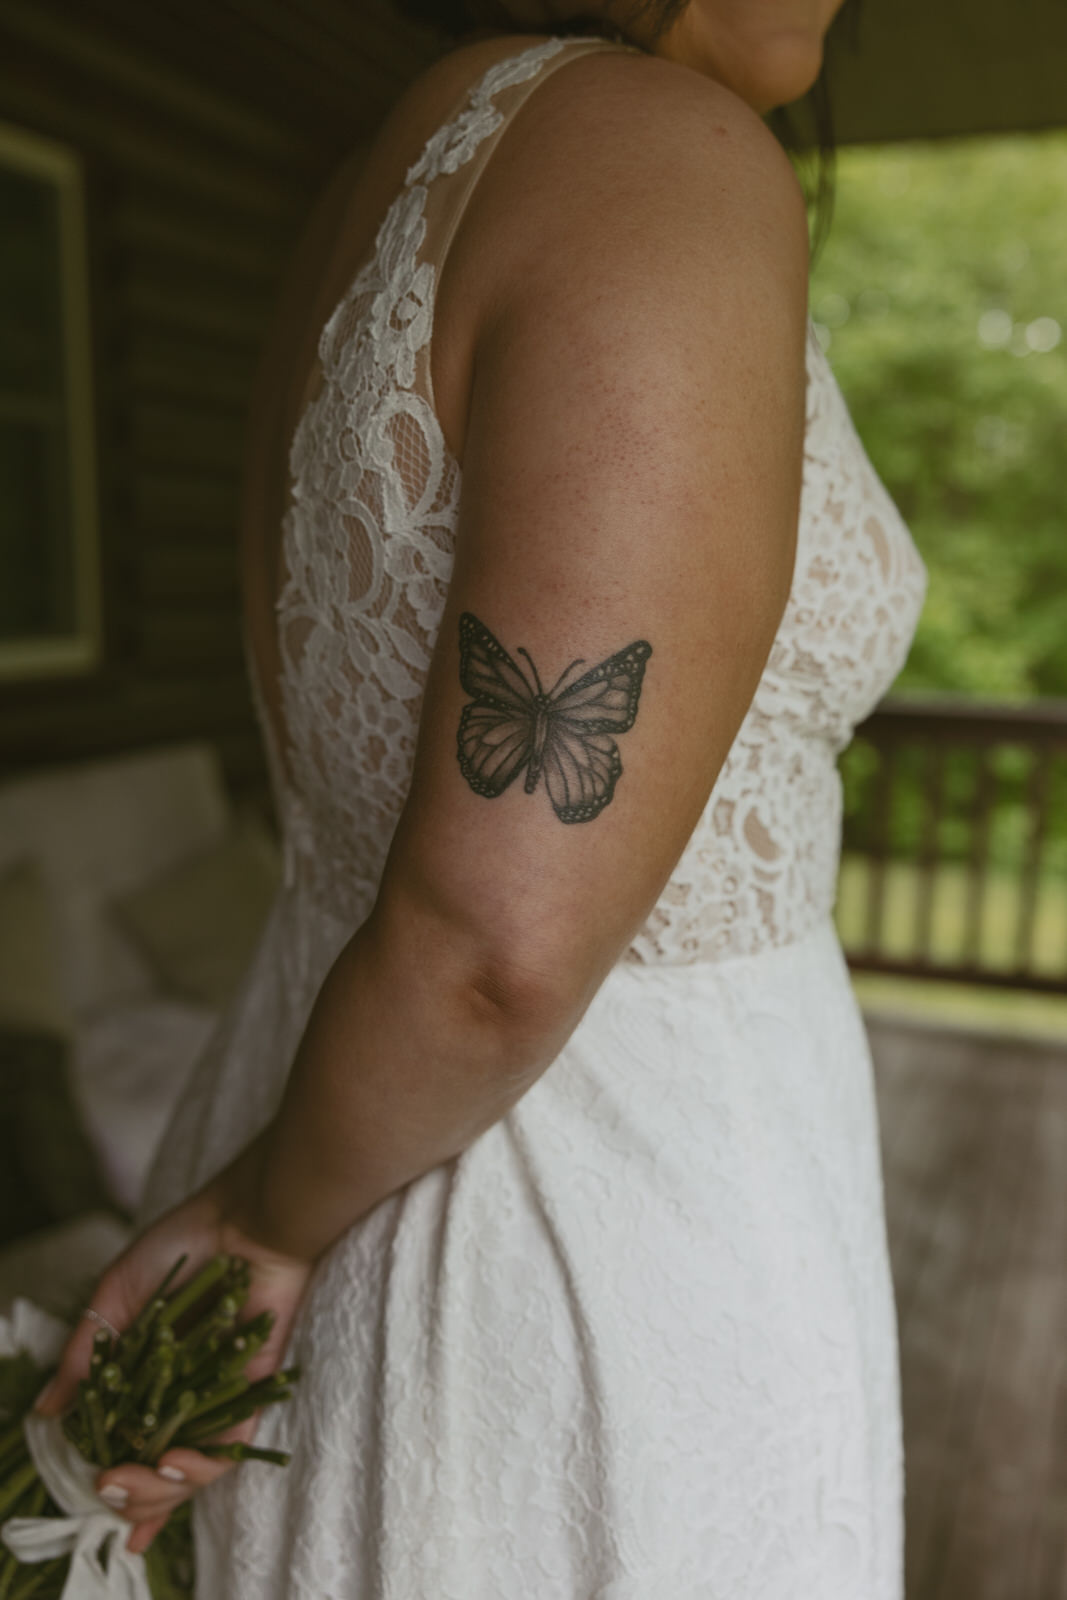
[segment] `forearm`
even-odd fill
[[[508,988],[494,995],[491,974],[483,985],[461,935],[451,945],[446,931],[424,923],[398,935],[371,921],[342,951],[321,988],[295,1058],[279,1110],[244,1162],[240,1205],[242,1226],[281,1252],[312,1259],[384,1197],[459,1152],[508,1111],[554,1058],[578,1015],[529,1005],[511,1006]]]

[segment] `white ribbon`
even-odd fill
[[[0,1539],[21,1562],[34,1563],[69,1554],[72,1558],[61,1600],[153,1600],[146,1578],[144,1556],[127,1551],[126,1540],[134,1526],[100,1498],[93,1485],[100,1468],[85,1459],[63,1431],[60,1417],[43,1417],[31,1412],[23,1420],[23,1428],[30,1453],[44,1486],[66,1516],[9,1518],[0,1529]],[[106,1570],[101,1560],[106,1548]]]

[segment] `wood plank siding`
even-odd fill
[[[104,600],[104,666],[90,677],[0,684],[0,773],[173,737],[217,739],[234,784],[262,786],[263,774],[239,652],[235,526],[241,436],[258,350],[284,259],[314,193],[339,156],[368,139],[391,103],[438,46],[396,17],[382,0],[0,0],[0,119],[72,145],[83,157],[88,188]],[[841,140],[917,136],[1063,123],[1067,10],[1060,0],[938,0],[904,0],[859,11],[853,0],[835,26],[831,54]]]
[[[82,156],[87,185],[104,595],[104,663],[92,676],[0,685],[0,773],[192,736],[217,742],[234,792],[262,801],[266,780],[241,657],[235,532],[241,448],[247,401],[281,269],[309,204],[335,161],[371,135],[390,104],[430,52],[382,6],[303,0],[299,7],[249,0],[213,5],[132,5],[125,0],[0,0],[0,119],[72,145]]]

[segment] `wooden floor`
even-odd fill
[[[887,1211],[900,1326],[906,1460],[907,1600],[1067,1600],[1067,1041],[1061,1046],[956,1033],[869,1015],[881,1110]]]

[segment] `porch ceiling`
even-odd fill
[[[402,88],[434,54],[430,41],[399,20],[386,0],[154,0],[0,0],[0,33],[6,22],[16,36],[51,40],[61,53],[83,51],[86,68],[94,71],[103,58],[135,60],[184,75],[226,99],[289,125],[292,136],[310,141],[327,161],[370,134]],[[832,86],[838,137],[845,143],[1067,126],[1067,7],[1062,0],[848,0],[833,29],[831,41]]]
[[[1067,125],[1067,7],[1062,0],[849,0],[834,25],[831,47],[831,85],[840,142],[861,142],[1041,129]]]

